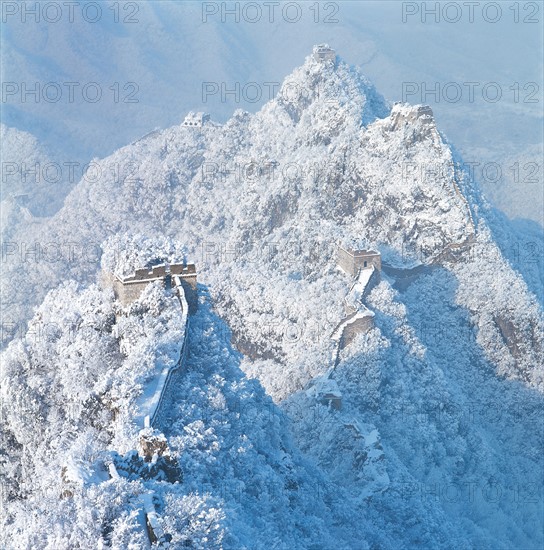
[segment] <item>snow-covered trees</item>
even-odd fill
[[[68,281],[50,292],[35,314],[23,339],[12,342],[2,356],[2,437],[6,444],[2,461],[6,466],[3,477],[3,499],[7,514],[4,519],[13,531],[21,530],[14,543],[18,549],[28,544],[34,547],[67,548],[76,546],[89,547],[101,537],[100,526],[106,519],[98,521],[97,531],[85,531],[84,525],[101,505],[92,498],[90,486],[109,477],[96,460],[109,448],[124,452],[135,447],[135,437],[139,429],[138,400],[160,366],[177,362],[183,337],[179,302],[175,296],[156,285],[149,285],[137,302],[124,309],[115,301],[111,289],[94,286],[81,290],[75,281]],[[48,500],[41,533],[21,524],[34,514],[42,515],[43,498]],[[65,521],[74,522],[83,531],[67,533]],[[111,521],[121,515],[119,511],[109,511]],[[75,499],[69,503],[63,500],[63,495]],[[79,517],[80,512],[90,517]]]
[[[287,547],[459,547],[526,546],[534,542],[522,513],[509,503],[486,500],[487,483],[520,492],[524,476],[542,467],[540,432],[533,417],[521,422],[511,410],[497,423],[488,411],[504,404],[529,415],[541,407],[541,306],[535,297],[541,275],[507,259],[510,242],[523,242],[524,232],[512,237],[505,228],[495,244],[498,223],[431,120],[420,121],[410,106],[400,106],[390,118],[386,104],[359,73],[340,60],[335,69],[308,61],[289,76],[279,96],[254,115],[238,111],[224,126],[210,123],[196,131],[182,126],[158,131],[99,161],[102,177],[97,181],[82,180],[57,216],[15,231],[6,253],[8,279],[3,290],[12,302],[11,318],[30,318],[31,306],[41,303],[21,341],[13,341],[4,358],[4,440],[10,452],[6,473],[9,520],[22,533],[21,518],[42,512],[31,500],[39,489],[47,495],[74,494],[51,509],[53,546],[73,544],[60,519],[63,514],[84,524],[100,507],[100,536],[114,547],[141,545],[139,526],[143,492],[157,489],[164,526],[178,546],[190,540],[197,547]],[[151,261],[187,258],[197,263],[203,301],[213,301],[214,312],[206,305],[192,324],[189,370],[174,377],[173,390],[159,416],[176,466],[183,470],[183,483],[152,479],[105,481],[88,486],[80,480],[102,478],[96,454],[109,449],[129,461],[137,429],[133,423],[140,401],[158,369],[175,361],[182,338],[176,299],[152,284],[136,303],[121,311],[110,292],[91,285],[100,269],[125,274]],[[367,298],[377,325],[343,352],[334,378],[342,393],[343,410],[335,413],[303,391],[309,381],[330,371],[333,347],[328,336],[343,315],[342,301],[351,282],[335,269],[336,244],[342,239],[357,239],[379,249],[386,264],[401,271],[422,264],[426,266],[403,283],[392,268]],[[473,507],[440,492],[454,481],[481,489]],[[55,259],[25,252],[23,245],[51,243],[71,254]],[[115,507],[102,506],[107,483],[114,487]],[[25,531],[22,545],[50,544]],[[521,508],[531,521],[537,517],[538,501]],[[421,492],[438,484],[438,498],[431,502]],[[110,238],[102,256],[90,252],[105,238]],[[442,251],[460,245],[460,253],[453,261]]]

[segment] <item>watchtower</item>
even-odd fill
[[[202,112],[194,112],[190,111],[186,116],[182,124],[183,126],[190,127],[201,127],[210,120],[210,115],[206,113]]]
[[[334,63],[336,60],[336,54],[334,49],[330,48],[328,44],[321,44],[313,47],[313,56],[316,61],[321,62],[331,61]]]
[[[361,269],[370,268],[372,265],[378,272],[381,271],[381,256],[380,252],[374,250],[360,249],[355,249],[348,247],[338,246],[337,263],[340,268],[350,276],[355,277]]]
[[[107,274],[106,280],[110,282],[117,298],[124,306],[138,299],[149,283],[154,282],[160,282],[161,285],[168,287],[172,286],[172,277],[177,276],[181,283],[189,308],[189,314],[194,314],[197,308],[198,301],[197,294],[197,279],[196,268],[194,264],[179,263],[175,264],[168,264],[164,263],[142,268],[136,269],[132,275],[122,277],[117,274]]]

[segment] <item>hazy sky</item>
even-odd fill
[[[216,120],[225,121],[237,107],[255,112],[286,75],[303,61],[315,43],[329,42],[347,62],[359,65],[387,100],[431,104],[440,128],[469,161],[538,162],[541,175],[543,57],[542,39],[543,4],[534,2],[474,2],[441,2],[434,14],[435,2],[189,2],[80,2],[71,8],[55,2],[42,3],[38,14],[25,12],[24,4],[3,3],[2,64],[2,122],[33,133],[46,145],[71,158],[80,159],[102,156],[155,128],[178,124],[188,110],[205,110]],[[508,176],[489,191],[499,201],[512,176]],[[534,195],[540,189],[531,180],[526,192]],[[35,4],[27,1],[27,11]]]

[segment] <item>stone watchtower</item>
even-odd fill
[[[352,277],[356,277],[360,270],[374,266],[377,272],[381,272],[381,256],[380,252],[374,250],[360,249],[355,249],[348,247],[339,246],[338,250],[337,261],[338,266],[342,268],[342,270]]]
[[[336,62],[336,54],[334,49],[330,48],[328,44],[321,44],[313,47],[313,56],[316,61],[320,62],[324,62],[331,61],[334,63]]]
[[[159,281],[161,285],[167,287],[172,287],[172,277],[178,277],[183,290],[189,307],[189,314],[195,314],[198,302],[197,291],[197,279],[196,268],[194,264],[177,263],[175,264],[162,264],[136,269],[134,273],[130,275],[122,277],[115,273],[111,273],[105,274],[104,280],[112,286],[116,297],[123,305],[127,305],[138,299],[148,284]]]
[[[194,112],[190,111],[186,116],[182,124],[183,126],[190,127],[200,127],[204,126],[204,124],[210,120],[210,116],[208,113],[200,112]]]
[[[408,123],[412,124],[419,121],[427,128],[434,126],[434,121],[433,112],[430,106],[426,105],[417,105],[415,106],[398,102],[392,106],[390,117],[390,130],[398,130]]]

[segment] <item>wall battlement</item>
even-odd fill
[[[159,282],[166,288],[173,286],[171,280],[173,276],[179,277],[182,286],[189,306],[189,313],[192,314],[196,311],[198,302],[197,297],[197,279],[196,266],[193,264],[177,263],[175,264],[159,264],[149,267],[140,268],[136,269],[132,275],[122,277],[116,274],[105,274],[104,278],[112,287],[117,298],[123,305],[127,305],[138,299],[148,284],[154,282]]]
[[[365,306],[363,302],[369,291],[380,281],[381,265],[381,252],[370,249],[357,249],[339,245],[338,249],[337,264],[345,273],[355,279],[348,294],[344,299],[345,316],[336,327],[331,335],[331,339],[336,342],[336,351],[334,357],[334,366],[338,365],[340,351],[351,343],[358,334],[371,330],[374,325],[374,313]]]
[[[367,332],[374,327],[374,313],[364,306],[363,307],[344,318],[337,326],[331,335],[331,339],[337,342],[340,349],[342,349],[350,344],[355,338],[359,334],[363,332]]]
[[[391,130],[396,130],[401,128],[408,123],[412,124],[419,120],[425,125],[430,126],[434,125],[434,115],[431,107],[427,105],[418,105],[414,106],[400,103],[395,103],[390,114]]]
[[[321,44],[313,47],[313,56],[316,61],[321,62],[331,61],[334,62],[336,61],[336,55],[335,50],[331,48],[328,44]]]
[[[210,116],[208,113],[200,112],[194,112],[190,111],[186,116],[182,124],[183,126],[190,127],[200,127],[204,126],[204,124],[210,120]]]
[[[348,247],[338,246],[337,263],[340,268],[349,275],[353,277],[356,277],[361,269],[368,268],[373,265],[378,272],[381,271],[381,256],[380,252],[374,250],[358,249],[353,249]]]

